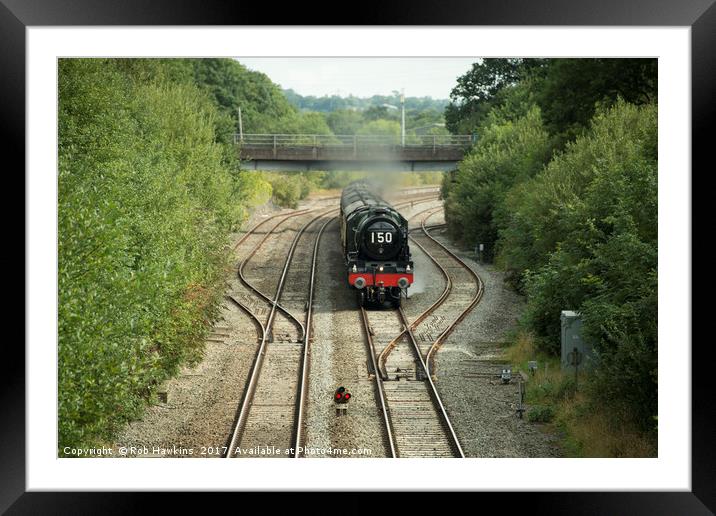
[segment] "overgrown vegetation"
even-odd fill
[[[485,60],[460,79],[447,114],[451,126],[476,131],[479,140],[457,170],[443,184],[448,229],[453,237],[469,246],[485,243],[487,257],[509,272],[508,277],[514,287],[528,295],[528,307],[521,326],[531,334],[538,351],[551,358],[560,350],[560,311],[567,309],[582,312],[585,338],[592,342],[599,364],[578,396],[591,413],[606,418],[602,430],[628,428],[650,443],[656,443],[657,379],[657,122],[656,60],[624,59]],[[562,403],[568,390],[548,394],[536,402]],[[548,420],[554,407],[547,404],[530,416],[536,420]]]
[[[216,310],[225,257],[221,251],[228,233],[245,219],[248,206],[267,200],[271,188],[258,174],[239,171],[234,153],[222,140],[220,129],[227,121],[210,97],[191,78],[189,62],[154,60],[61,59],[59,65],[59,178],[58,217],[59,447],[78,446],[109,435],[122,422],[137,415],[154,386],[175,372],[180,363],[198,359],[200,338]]]
[[[524,116],[516,117],[506,116],[502,113],[491,112],[478,145],[460,164],[456,177],[457,182],[448,195],[445,209],[447,219],[453,221],[471,221],[467,225],[449,224],[449,230],[452,236],[464,241],[485,244],[485,256],[492,256],[502,222],[510,216],[504,209],[504,198],[512,187],[533,177],[541,168],[548,153],[548,137],[542,126],[538,108],[532,106],[526,109]]]
[[[657,455],[656,442],[651,435],[642,431],[627,414],[615,414],[612,406],[601,402],[591,390],[597,387],[591,382],[591,377],[580,370],[577,381],[573,372],[562,372],[559,358],[538,350],[530,333],[522,332],[514,338],[514,343],[508,350],[508,360],[526,372],[528,360],[537,360],[538,368],[527,384],[525,403],[528,408],[525,416],[528,421],[545,424],[554,431],[564,436],[562,442],[563,454],[569,457],[652,457]]]
[[[346,135],[363,134],[392,136],[399,137],[401,129],[400,93],[396,91],[392,96],[374,96],[368,99],[361,99],[354,97],[341,98],[336,96],[319,98],[311,97],[302,97],[291,90],[286,90],[290,102],[301,109],[304,116],[311,116],[325,121],[331,132],[336,135]],[[428,98],[406,97],[405,102],[405,122],[406,138],[408,142],[424,135],[447,135],[451,133],[446,129],[443,109],[447,101]],[[315,112],[305,111],[307,109],[315,109]]]
[[[284,93],[289,101],[301,110],[324,112],[346,111],[357,112],[388,104],[398,106],[400,101],[400,91],[393,91],[391,95],[376,95],[366,98],[358,97],[351,95],[344,97],[334,95],[318,97],[310,95],[305,97],[291,89],[285,89]],[[414,97],[406,96],[405,101],[406,111],[419,113],[432,112],[441,113],[448,103],[447,99],[434,99],[430,97]]]

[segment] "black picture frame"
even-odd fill
[[[708,150],[713,143],[708,130],[714,119],[716,83],[716,6],[713,0],[505,0],[462,0],[434,3],[423,0],[403,4],[359,5],[349,17],[344,5],[312,3],[310,10],[300,3],[271,4],[240,0],[221,2],[213,0],[134,0],[97,2],[89,0],[0,0],[0,104],[2,135],[0,142],[6,164],[12,156],[17,166],[6,169],[7,175],[25,166],[25,30],[32,26],[94,25],[105,26],[130,25],[296,25],[336,24],[334,20],[318,22],[315,12],[341,13],[339,25],[464,25],[691,26],[692,120],[692,181],[696,170],[706,168]],[[507,493],[482,495],[514,507],[547,509],[550,514],[712,514],[716,507],[716,450],[711,439],[716,435],[713,419],[714,403],[710,384],[709,341],[692,345],[692,492],[614,492]],[[5,348],[5,366],[1,375],[0,432],[0,510],[13,514],[106,514],[132,512],[144,506],[146,494],[56,492],[26,492],[25,391],[25,352],[8,338]],[[165,511],[175,504],[188,508],[186,496],[162,495],[161,502]],[[355,506],[350,495],[343,503],[346,507]],[[10,220],[18,220],[16,207]]]

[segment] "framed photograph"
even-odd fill
[[[356,14],[348,23],[319,25],[296,5],[276,14],[266,6],[155,2],[147,5],[1,0],[0,9],[2,84],[6,152],[24,162],[26,199],[25,352],[16,351],[3,383],[2,509],[11,513],[131,511],[137,501],[125,491],[500,491],[511,504],[547,503],[558,512],[709,513],[716,502],[706,347],[692,342],[692,166],[704,153],[714,90],[716,11],[710,1],[608,4],[597,12],[587,2],[462,5],[436,10],[427,5]]]

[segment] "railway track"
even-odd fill
[[[392,457],[464,457],[464,453],[436,388],[413,330],[402,308],[397,309],[368,311],[361,307],[361,317],[375,375],[377,395],[386,428],[386,439]],[[380,355],[375,351],[383,349]],[[419,213],[438,208],[430,208]]]
[[[265,233],[263,237],[238,266],[238,275],[241,282],[254,299],[254,305],[258,310],[263,305],[263,313],[271,313],[275,302],[276,310],[273,323],[267,326],[268,337],[271,342],[301,343],[305,336],[305,325],[278,300],[274,300],[275,292],[283,288],[283,273],[280,263],[274,257],[290,256],[292,260],[299,239],[307,227],[301,219],[313,212],[303,211],[297,211],[285,217],[269,231]],[[260,260],[252,260],[260,251],[263,255]],[[272,237],[271,247],[266,242]],[[284,227],[284,223],[289,223],[288,227]],[[296,235],[291,239],[292,231]],[[284,269],[289,266],[284,262]]]
[[[388,342],[396,342],[390,359],[394,374],[386,379],[380,374],[375,375],[377,394],[386,429],[386,435],[392,457],[465,457],[435,386],[430,377],[402,308],[370,312],[360,307],[363,324],[373,368],[377,370],[377,359],[375,351]],[[400,328],[395,338],[396,326]]]
[[[273,302],[271,298],[262,291],[251,281],[247,277],[245,269],[250,260],[254,257],[266,240],[272,235],[285,223],[291,219],[305,214],[309,210],[299,210],[291,212],[273,215],[258,223],[245,234],[234,247],[234,255],[243,257],[239,260],[236,270],[237,277],[244,288],[242,291],[238,291],[232,296],[234,304],[241,304],[254,315],[265,320],[270,312]],[[304,332],[303,325],[280,304],[276,304],[282,329],[279,333],[281,338],[290,337],[292,331],[297,332],[294,340],[301,340]]]
[[[427,212],[420,222],[421,235],[410,237],[441,272],[445,280],[445,288],[436,301],[413,320],[409,321],[403,309],[369,312],[361,308],[365,334],[371,350],[382,349],[380,353],[371,352],[378,388],[378,395],[383,413],[392,455],[403,457],[465,457],[435,385],[434,359],[437,351],[454,328],[479,303],[484,291],[484,285],[477,274],[445,246],[432,236],[425,222],[442,208],[435,206],[414,214],[410,219]],[[441,227],[445,224],[435,224],[432,228]]]
[[[272,331],[288,272],[300,239],[309,227],[325,216],[324,212],[311,218],[298,229],[289,247],[271,304],[267,320],[262,329],[261,340],[234,426],[225,457],[245,456],[262,457],[266,456],[285,457],[285,450],[293,450],[297,453],[296,439],[300,436],[300,425],[307,365],[307,338],[306,326],[284,308],[284,314],[294,322],[295,339],[286,337],[281,333],[278,339],[272,338]],[[247,261],[256,254],[261,245],[272,234],[273,230],[266,234],[239,267],[239,274],[252,291],[264,299],[266,295],[247,280],[243,273]],[[293,216],[305,215],[313,212],[304,212]]]
[[[303,364],[298,395],[298,412],[297,417],[296,430],[294,458],[298,458],[302,455],[300,451],[304,443],[305,429],[304,415],[306,410],[306,405],[308,390],[308,381],[310,370],[310,347],[312,332],[313,303],[315,288],[315,279],[318,251],[323,233],[330,222],[335,219],[329,218],[321,225],[314,242],[313,251],[311,259],[311,266],[309,288],[309,295],[307,303],[306,320],[306,344],[304,345]]]
[[[338,208],[332,208],[312,218],[298,229],[287,252],[282,271],[272,298],[247,277],[246,267],[265,242],[287,221],[316,211],[301,211],[271,217],[258,224],[242,238],[236,247],[250,240],[254,245],[239,265],[237,272],[242,284],[259,300],[259,307],[249,297],[243,300],[229,295],[230,301],[249,314],[255,322],[260,342],[225,455],[228,459],[257,449],[259,453],[248,456],[267,456],[260,453],[263,447],[275,457],[274,450],[291,450],[292,457],[299,457],[305,432],[304,423],[305,402],[310,363],[310,343],[314,285],[318,249],[323,232],[332,219],[326,216]],[[297,246],[303,235],[311,233],[310,228],[314,228],[315,237],[309,268],[307,265],[310,246]],[[260,237],[256,235],[256,229],[276,218],[281,219]],[[255,311],[262,305],[268,310],[265,324]],[[400,203],[404,205],[436,199],[434,195]],[[305,324],[300,321],[297,312],[305,313]],[[318,230],[317,221],[327,218]],[[283,318],[283,329],[278,325],[279,317]],[[307,301],[303,302],[305,291],[308,291]]]
[[[432,379],[436,378],[434,363],[437,351],[454,329],[480,301],[484,293],[484,284],[476,272],[455,254],[430,234],[425,222],[441,209],[427,211],[429,212],[421,221],[422,234],[426,238],[417,235],[410,237],[441,271],[447,279],[446,292],[437,301],[410,324],[410,328],[419,336],[421,352],[424,356],[428,372]],[[432,246],[431,252],[426,248]]]
[[[428,213],[421,221],[422,237],[410,236],[412,243],[417,245],[443,276],[445,283],[444,289],[437,299],[426,309],[422,311],[393,339],[386,344],[379,356],[378,363],[379,372],[384,379],[388,379],[388,371],[400,366],[389,366],[388,360],[409,327],[414,333],[422,358],[427,360],[428,371],[435,377],[432,361],[438,348],[453,329],[481,299],[484,288],[483,283],[474,271],[450,251],[431,236],[425,221],[442,208],[432,207],[411,215],[410,220],[424,213]],[[393,357],[392,362],[402,363]],[[431,227],[443,227],[443,223]],[[427,250],[431,246],[432,252]],[[454,317],[455,312],[458,316]]]

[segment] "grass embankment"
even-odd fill
[[[506,349],[507,360],[516,368],[525,372],[530,376],[525,388],[525,402],[528,408],[525,417],[532,422],[545,423],[547,431],[555,432],[561,436],[564,455],[568,457],[653,457],[657,455],[656,436],[643,433],[633,423],[633,418],[626,414],[616,414],[608,407],[595,402],[589,391],[593,387],[589,373],[580,370],[575,381],[575,373],[561,371],[560,358],[538,351],[534,340],[528,333],[520,332],[514,338],[511,345]],[[537,360],[538,368],[534,375],[529,375],[528,362],[532,360]]]

